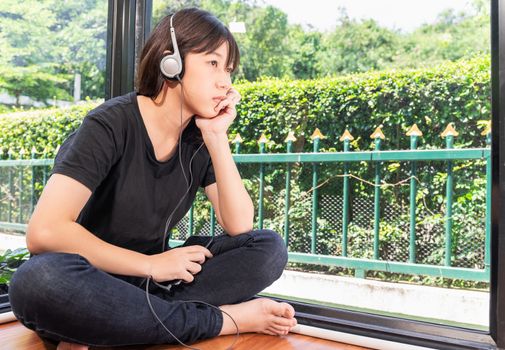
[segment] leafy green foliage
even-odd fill
[[[25,261],[29,259],[29,251],[25,248],[18,248],[13,251],[10,249],[6,250],[0,257],[0,285],[6,284],[8,285],[11,278],[16,269]]]
[[[409,149],[411,140],[404,133],[415,122],[424,133],[419,144],[420,149],[445,148],[440,134],[449,122],[454,122],[460,134],[455,140],[455,147],[482,147],[486,142],[479,129],[490,116],[490,58],[485,56],[424,69],[388,71],[303,81],[271,79],[236,85],[243,97],[238,107],[238,118],[229,131],[232,137],[239,131],[244,141],[241,153],[258,153],[257,139],[263,131],[271,140],[266,152],[285,152],[284,140],[290,130],[294,130],[297,138],[293,152],[312,152],[312,142],[309,137],[317,126],[327,137],[321,141],[321,152],[341,150],[343,144],[337,140],[347,126],[356,139],[352,144],[352,150],[373,150],[373,143],[369,136],[377,125],[382,124],[386,137],[382,150]],[[484,239],[485,192],[484,161],[454,161],[453,265],[482,268]],[[26,159],[34,145],[40,154],[45,148],[47,158],[54,157],[55,148],[80,124],[83,117],[97,102],[68,109],[12,113],[0,116],[0,146],[6,159],[8,149],[12,150],[14,158],[18,158],[20,149],[24,149]],[[444,257],[444,245],[446,162],[418,162],[418,189],[416,200],[417,262],[439,265]],[[408,252],[409,205],[408,182],[404,185],[385,187],[381,190],[380,258],[405,262]],[[312,164],[301,166],[295,163],[291,169],[291,197],[289,250],[307,252],[310,248],[312,197]],[[371,258],[373,253],[373,211],[370,206],[374,191],[370,184],[352,179],[351,184],[349,240],[348,247],[349,256]],[[284,164],[265,165],[264,226],[284,233],[284,190],[286,170]],[[317,236],[317,252],[323,254],[342,254],[340,208],[320,205]],[[341,204],[343,164],[319,165],[319,200],[332,197]],[[409,163],[396,161],[381,164],[382,181],[396,184],[410,176]],[[245,185],[257,206],[259,183],[257,165],[239,165]],[[195,209],[195,232],[204,229],[209,217],[209,206],[200,192]],[[375,165],[368,163],[352,163],[349,170],[354,176],[370,181],[374,177]]]
[[[32,0],[26,1],[5,0],[0,3],[0,90],[4,90],[17,98],[17,106],[21,94],[45,103],[54,98],[62,100],[71,100],[72,96],[74,74],[79,73],[84,77],[82,85],[82,96],[104,97],[105,50],[107,2],[95,0],[80,1],[76,0],[62,1],[54,0],[36,1]]]
[[[485,139],[478,133],[477,124],[482,120],[490,120],[490,61],[488,56],[444,64],[426,69],[387,71],[313,80],[287,80],[271,79],[236,85],[243,97],[238,107],[238,118],[230,130],[232,134],[240,133],[244,141],[242,148],[244,153],[258,152],[257,140],[263,131],[270,139],[269,152],[285,152],[284,140],[289,131],[294,131],[297,138],[293,151],[312,151],[312,144],[306,145],[313,131],[318,127],[327,138],[321,141],[322,151],[343,147],[337,141],[347,126],[358,139],[352,145],[355,150],[373,150],[373,143],[368,137],[376,126],[382,125],[386,140],[382,149],[410,149],[410,140],[405,134],[415,122],[424,134],[419,148],[442,147],[443,143],[440,134],[450,122],[454,122],[457,129],[464,128],[456,140],[458,147],[478,147],[484,145]]]
[[[71,132],[77,129],[86,113],[98,104],[96,102],[90,102],[80,105],[76,105],[69,108],[37,110],[30,111],[9,113],[0,115],[0,158],[6,159],[10,150],[13,159],[19,159],[22,151],[25,159],[31,157],[32,148],[36,149],[36,158],[55,158],[57,147],[62,144]]]

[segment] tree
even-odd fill
[[[35,65],[31,65],[27,67],[12,67],[8,68],[0,67],[0,89],[3,89],[16,98],[16,106],[20,106],[20,99],[21,95],[29,96],[37,99],[37,100],[46,102],[51,99],[67,100],[71,97],[68,93],[68,78],[61,74],[57,75],[47,73],[40,67]]]
[[[447,60],[454,61],[462,58],[466,58],[482,54],[488,54],[490,49],[490,27],[488,10],[481,7],[480,1],[476,1],[474,6],[475,8],[475,13],[457,13],[452,10],[441,12],[434,23],[424,25],[416,30],[412,33],[401,38],[402,42],[401,46],[403,50],[399,52],[398,56],[395,60],[396,65],[402,67],[407,67],[430,66]]]
[[[81,73],[84,78],[84,93],[93,97],[103,97],[104,91],[106,22],[106,2],[98,0],[88,0],[84,1],[72,0],[63,1],[51,0],[40,1],[32,0],[19,1],[11,0],[3,0],[0,4],[0,62],[2,69],[1,88],[16,96],[25,95],[46,103],[48,98],[71,99],[73,73]]]
[[[177,0],[166,0],[157,2],[153,17],[153,24],[157,23],[163,16],[183,8],[194,6],[204,9],[212,13],[227,25],[233,20],[244,21],[247,29],[245,34],[235,34],[241,53],[241,64],[235,78],[240,79],[255,80],[262,76],[280,77],[292,75],[288,57],[289,53],[289,27],[286,14],[273,6],[261,7],[257,6],[254,1],[208,0],[192,0],[188,2]]]
[[[318,53],[321,49],[322,33],[315,31],[304,31],[300,25],[295,25],[290,28],[289,39],[290,50],[289,55],[292,74],[295,79],[313,79],[320,76],[320,66],[318,63]]]
[[[52,7],[56,15],[57,22],[53,32],[60,48],[57,52],[57,59],[60,63],[59,68],[61,72],[74,75],[79,73],[83,77],[81,95],[95,98],[104,97],[105,87],[106,51],[107,29],[107,2],[100,0],[72,0],[62,1],[54,0]]]
[[[5,90],[16,98],[16,104],[19,105],[21,94],[27,95],[39,101],[43,101],[54,96],[66,96],[64,88],[66,76],[56,74],[54,67],[48,63],[54,56],[51,27],[55,22],[55,15],[47,9],[45,5],[35,1],[33,3],[4,0],[0,5],[0,60],[0,88]]]
[[[397,33],[388,29],[379,26],[375,20],[371,19],[359,21],[348,18],[346,14],[342,14],[339,25],[331,32],[324,37],[322,44],[323,48],[319,53],[319,69],[323,75],[340,74],[345,74],[355,72],[362,72],[372,70],[378,70],[388,66],[393,62],[395,54],[398,49],[398,44]]]
[[[239,73],[239,77],[251,81],[257,80],[261,76],[279,77],[290,76],[291,72],[288,58],[289,54],[288,30],[287,15],[275,7],[268,6],[265,8],[259,8],[253,11],[246,20],[247,31],[244,39],[240,41],[241,45],[241,52],[243,59]]]

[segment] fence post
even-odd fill
[[[9,167],[8,176],[9,189],[9,193],[8,200],[9,200],[8,205],[8,222],[12,222],[12,204],[14,196],[13,194],[14,190],[13,179],[13,170],[12,172],[13,167]],[[9,148],[8,153],[8,160],[12,160],[13,151]]]
[[[374,199],[374,259],[379,259],[379,244],[380,222],[380,169],[383,162],[375,162],[375,176]],[[384,126],[380,125],[380,126],[376,128],[372,135],[370,136],[375,142],[375,151],[380,153],[381,147],[381,141],[385,139],[385,137],[381,129]]]
[[[451,266],[452,254],[452,225],[453,221],[452,214],[453,190],[453,163],[450,159],[447,163],[447,171],[446,194],[446,212],[445,235],[445,266]],[[449,149],[453,148],[454,137],[458,136],[458,132],[454,128],[453,123],[449,123],[445,130],[441,135],[441,137],[446,139],[446,148]]]
[[[211,204],[210,217],[210,234],[211,236],[215,236],[215,223],[216,219],[215,218],[215,214],[213,206]]]
[[[349,167],[348,162],[344,162],[344,167],[343,190],[343,211],[342,230],[343,234],[342,239],[342,256],[345,257],[347,256],[348,232],[349,205],[349,180],[348,176],[349,172]],[[355,140],[346,127],[345,131],[339,140],[344,142],[344,152],[349,152],[350,146],[350,141]]]
[[[485,239],[484,267],[487,272],[490,268],[490,245],[491,223],[491,201],[492,179],[492,165],[491,158],[489,155],[486,160],[486,206]],[[491,129],[491,121],[489,121],[485,129],[480,135],[486,136],[486,144],[489,148],[491,145],[492,138]]]
[[[284,239],[286,247],[290,246],[289,245],[289,220],[290,198],[290,190],[291,168],[291,163],[287,162],[286,165],[286,172],[285,195],[285,205],[284,214],[285,212],[284,221]],[[293,131],[290,131],[287,136],[285,140],[286,144],[286,152],[291,154],[292,150],[293,142],[296,141],[296,138]]]
[[[30,209],[29,214],[33,213],[34,206],[35,200],[35,166],[31,164],[31,191],[30,198],[31,196],[30,205]],[[32,160],[36,159],[36,155],[37,151],[34,145],[31,150],[31,158]]]
[[[239,154],[240,152],[240,147],[243,140],[238,132],[235,137],[232,141],[232,144],[233,142],[235,146],[235,150],[234,152],[235,154]]]
[[[24,186],[23,181],[24,171],[23,166],[20,166],[19,171],[19,184],[18,182],[19,190],[19,201],[18,199],[19,210],[18,223],[23,223],[24,218],[23,215],[23,208],[22,206],[23,202],[22,197],[23,199]],[[19,153],[19,159],[23,159],[24,156],[26,152],[24,148],[21,148],[21,149]]]
[[[43,169],[42,187],[45,187],[47,180],[47,166],[45,165],[44,164]],[[43,149],[42,159],[46,160],[47,158],[48,150],[47,146]]]
[[[258,209],[259,223],[258,225],[260,230],[263,229],[263,206],[264,184],[264,163],[260,163],[259,182],[259,198]],[[265,152],[265,145],[268,140],[264,134],[263,133],[258,141],[259,143],[259,150],[260,154],[264,154]]]
[[[318,183],[318,165],[315,161],[313,164],[312,199],[312,207],[311,230],[311,253],[314,254],[316,253],[317,227],[318,201],[317,203],[318,191],[317,187]],[[324,136],[317,127],[314,132],[311,136],[311,140],[313,140],[313,152],[318,154],[319,150],[319,142]]]
[[[416,198],[417,190],[416,175],[417,177],[416,168],[417,161],[411,161],[410,196],[410,226],[409,249],[409,263],[415,263],[416,259]],[[416,150],[417,146],[418,137],[422,137],[422,133],[419,129],[415,123],[411,128],[405,135],[410,136],[410,150]]]

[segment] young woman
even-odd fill
[[[13,312],[24,325],[34,330],[42,337],[59,343],[58,349],[85,349],[89,346],[112,346],[182,342],[189,343],[202,339],[236,332],[235,321],[240,332],[260,332],[272,335],[286,335],[296,324],[293,308],[288,304],[252,297],[279,278],[287,261],[286,247],[278,234],[268,230],[253,231],[253,204],[243,185],[229,149],[227,130],[236,116],[235,106],[241,97],[231,84],[231,74],[239,63],[239,52],[235,40],[226,27],[209,13],[198,9],[185,9],[163,19],[156,28],[144,47],[139,64],[136,92],[109,100],[89,113],[78,130],[66,140],[56,158],[54,168],[30,221],[27,234],[27,246],[33,256],[17,270],[11,282],[9,294]],[[189,210],[199,187],[203,187],[226,234],[191,245],[171,249],[166,246],[166,234]]]

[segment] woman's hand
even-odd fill
[[[202,134],[207,133],[219,134],[226,133],[229,127],[235,118],[237,113],[235,107],[242,97],[235,88],[230,88],[226,94],[226,98],[220,101],[214,109],[216,113],[216,116],[212,118],[204,118],[197,115],[195,119],[197,127],[201,130]]]
[[[201,246],[195,245],[191,246],[171,249],[168,251],[158,254],[148,256],[150,269],[149,275],[157,282],[161,282],[175,280],[182,280],[189,283],[194,280],[194,275],[200,272],[202,268],[201,266],[205,261],[206,258],[212,258],[212,255],[209,250]]]

